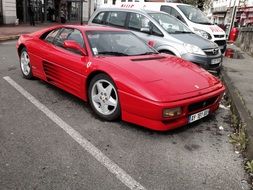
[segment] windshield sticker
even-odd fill
[[[92,49],[92,50],[95,56],[96,55],[98,54],[98,51],[96,47],[95,47],[93,48]]]

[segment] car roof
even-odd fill
[[[146,14],[149,13],[163,13],[165,12],[159,11],[157,11],[145,9],[131,8],[127,8],[113,7],[114,8],[110,7],[109,8],[107,7],[105,8],[101,8],[98,10],[97,10],[98,12],[109,11],[125,11],[129,12],[142,13]]]
[[[86,31],[128,31],[126,30],[117,28],[109,27],[111,26],[106,26],[90,25],[56,25],[58,26],[51,27],[51,29],[64,28],[74,28],[85,32]]]

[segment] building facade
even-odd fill
[[[236,13],[234,23],[235,21],[236,25],[243,26],[252,25],[253,23],[253,0],[214,0],[213,2],[212,15],[214,23],[218,24],[219,25],[227,25],[231,23],[232,13],[233,7],[235,4],[236,8]]]
[[[94,9],[94,0],[0,0],[0,24],[8,24],[29,23],[32,19],[36,23],[51,22],[56,22],[60,21],[60,17],[65,17],[66,22],[79,22],[81,18],[81,1],[83,4],[83,8],[82,17],[84,21],[88,20]]]
[[[3,22],[3,15],[2,4],[2,0],[0,0],[0,24],[4,23]]]

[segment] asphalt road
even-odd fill
[[[103,160],[99,161],[64,130],[6,81],[3,77],[8,76],[70,127],[79,133],[81,137],[89,142],[106,157],[133,179],[127,183],[137,182],[146,189],[169,190],[235,190],[248,189],[243,182],[245,178],[241,157],[235,153],[232,146],[228,141],[228,135],[231,131],[229,124],[230,113],[228,109],[220,108],[215,115],[211,115],[200,121],[171,132],[159,133],[120,121],[114,122],[105,122],[95,117],[88,105],[77,98],[51,85],[39,80],[25,80],[21,75],[15,47],[15,41],[11,41],[0,44],[0,189],[69,189],[110,190],[117,189],[121,190],[130,188],[118,176],[103,165]],[[117,168],[112,169],[117,172]],[[218,128],[222,126],[223,130]]]

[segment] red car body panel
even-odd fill
[[[30,57],[33,75],[54,85],[86,101],[87,99],[88,80],[94,73],[101,72],[108,74],[112,79],[116,85],[120,103],[122,120],[137,124],[151,129],[163,131],[173,129],[187,124],[189,115],[196,113],[205,109],[210,109],[211,113],[218,109],[220,101],[225,89],[224,86],[218,79],[196,65],[170,55],[160,54],[137,56],[125,56],[121,57],[111,56],[93,56],[85,32],[97,30],[120,31],[119,29],[113,29],[108,27],[86,26],[58,26],[42,30],[29,35],[22,35],[17,42],[17,46],[18,52],[24,45],[27,49]],[[82,56],[71,52],[40,39],[40,36],[46,32],[63,27],[69,27],[78,29],[82,32],[87,52],[87,56]],[[162,114],[164,108],[173,108],[178,106],[182,107],[183,113],[179,116],[171,119],[163,118]],[[189,110],[189,106],[205,101],[209,104],[193,110]]]

